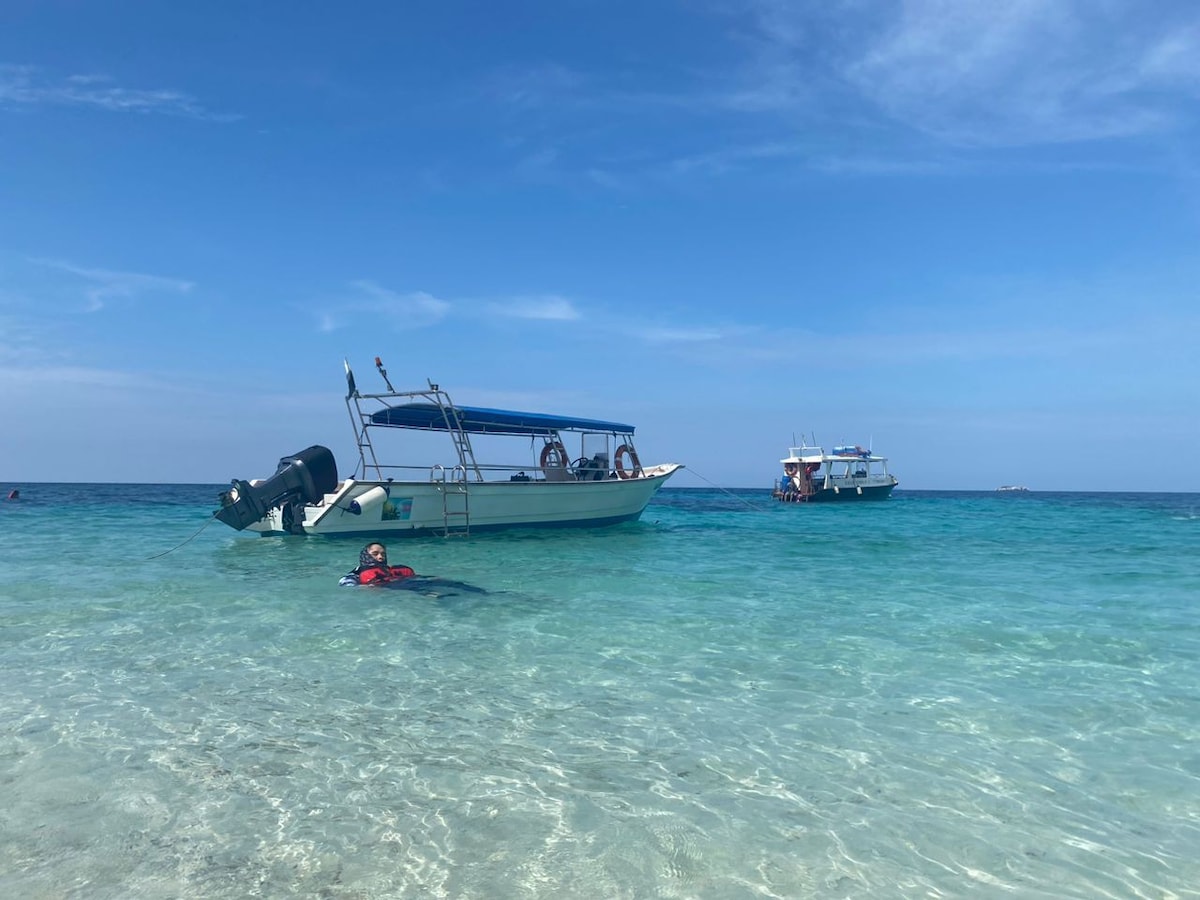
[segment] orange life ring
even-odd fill
[[[636,477],[643,473],[637,453],[632,447],[626,444],[622,444],[616,449],[614,460],[615,470],[619,478],[624,479]],[[630,467],[628,471],[623,464],[622,459],[624,455],[628,455],[630,460]]]
[[[551,468],[565,468],[569,462],[567,454],[565,449],[561,442],[554,441],[546,444],[543,449],[540,456],[540,466],[542,469]],[[555,458],[555,462],[550,462],[551,455]]]

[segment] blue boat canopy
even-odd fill
[[[598,420],[516,411],[460,406],[453,407],[463,431],[473,434],[481,434],[549,436],[558,431],[580,431],[625,434],[633,435],[635,426]],[[442,408],[433,403],[412,403],[388,407],[370,415],[371,425],[436,431],[449,431]]]

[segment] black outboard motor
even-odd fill
[[[253,485],[244,480],[233,480],[231,489],[218,495],[222,508],[214,514],[219,520],[240,531],[263,518],[271,508],[287,502],[314,503],[337,488],[336,463],[330,450],[320,445],[314,445],[293,455],[281,459],[275,474],[261,484]]]

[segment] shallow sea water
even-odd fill
[[[0,506],[0,895],[22,898],[320,896],[336,898],[1200,897],[1200,495],[896,493],[887,503],[816,507],[772,504],[766,491],[664,490],[637,523],[611,528],[392,541],[390,560],[488,593],[435,585],[428,592],[337,587],[337,577],[355,565],[361,540],[259,539],[206,523],[220,486],[20,485],[23,499]]]

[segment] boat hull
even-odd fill
[[[370,535],[395,537],[454,534],[522,528],[596,527],[637,520],[655,494],[681,466],[671,464],[648,468],[643,476],[627,479],[612,478],[598,481],[541,481],[467,482],[445,481],[347,481],[317,504],[309,504],[298,510],[279,506],[248,528],[263,535],[298,534],[334,536]]]
[[[878,485],[842,486],[818,489],[809,494],[792,493],[786,496],[778,490],[773,495],[782,502],[810,503],[855,502],[885,500],[889,498],[895,486],[894,482]]]
[[[807,502],[857,502],[864,501],[885,500],[889,498],[895,486],[893,483],[884,485],[830,488],[818,490],[807,498]]]

